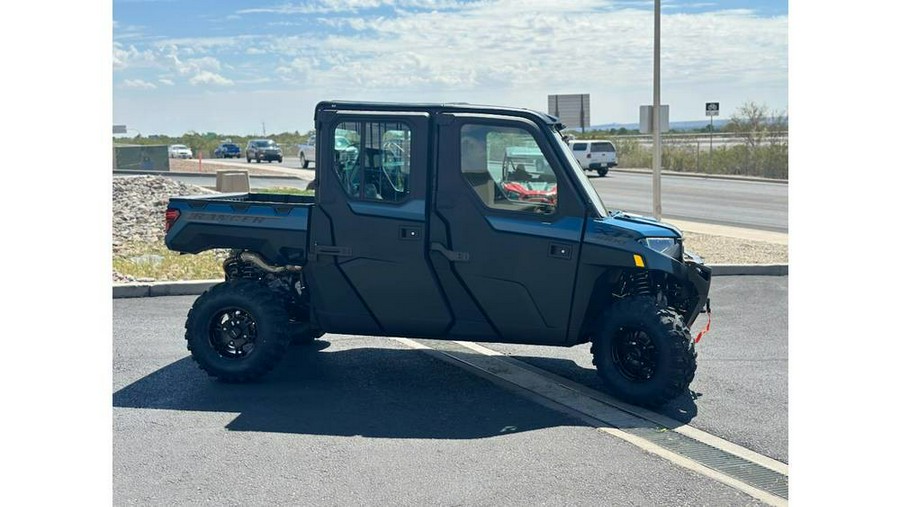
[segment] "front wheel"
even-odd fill
[[[600,381],[611,394],[627,402],[642,406],[655,407],[665,404],[685,392],[693,378],[696,370],[696,352],[688,329],[681,316],[672,310],[658,307],[653,298],[644,296],[625,298],[613,304],[605,314],[603,320],[594,337],[591,350]]]
[[[300,159],[301,167],[305,169],[309,167],[309,162],[306,158],[304,153],[301,152],[300,157]]]
[[[247,280],[232,280],[214,285],[197,299],[188,314],[185,337],[188,349],[199,366],[211,376],[227,382],[245,382],[257,379],[272,369],[285,354],[292,337],[289,332],[289,316],[282,301],[272,291],[256,282]]]

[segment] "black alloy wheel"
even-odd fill
[[[222,358],[237,359],[250,355],[254,350],[254,346],[257,336],[257,325],[252,315],[245,309],[235,307],[224,309],[215,314],[209,323],[209,339],[210,345]]]
[[[620,328],[610,342],[610,352],[613,363],[621,374],[630,381],[640,383],[650,381],[657,370],[658,362],[658,352],[649,335],[641,329],[627,328]]]

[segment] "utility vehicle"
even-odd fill
[[[273,368],[292,342],[307,342],[327,333],[568,346],[589,342],[599,377],[608,392],[628,402],[649,406],[663,404],[684,392],[695,375],[696,355],[689,327],[708,304],[711,270],[683,249],[682,234],[675,227],[646,218],[607,210],[559,133],[564,127],[552,116],[524,109],[456,104],[400,104],[327,101],[316,106],[316,196],[250,193],[173,197],[166,212],[166,245],[176,252],[195,253],[210,249],[231,249],[223,267],[225,280],[198,297],[188,315],[185,334],[192,357],[209,375],[228,382],[254,381]],[[526,198],[509,196],[509,163],[525,156],[526,173],[554,197]]]

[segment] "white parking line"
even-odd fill
[[[392,338],[408,347],[429,352],[437,357],[453,362],[457,360],[492,381],[498,380],[523,388],[531,397],[550,401],[577,414],[601,431],[626,441],[673,463],[730,486],[770,505],[787,506],[787,500],[762,490],[628,432],[622,429],[647,427],[649,422],[653,426],[677,432],[709,446],[787,476],[787,465],[722,439],[641,408],[622,403],[594,390],[510,358],[499,352],[471,342],[453,342],[469,350],[475,354],[436,349],[417,341],[406,338]]]

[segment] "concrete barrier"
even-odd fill
[[[216,190],[220,192],[250,192],[249,175],[248,170],[218,170],[216,174]]]

